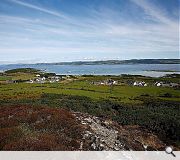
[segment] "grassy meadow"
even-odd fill
[[[101,76],[97,77],[99,76],[92,78],[82,77],[74,79],[69,80],[65,80],[59,83],[55,83],[35,84],[19,83],[7,84],[1,83],[0,86],[0,99],[24,99],[32,97],[32,98],[36,98],[41,96],[45,93],[62,94],[71,95],[86,96],[93,99],[94,100],[102,99],[106,99],[120,102],[124,103],[128,103],[132,104],[137,103],[142,103],[138,99],[139,96],[143,96],[144,95],[148,96],[152,98],[157,98],[162,100],[179,101],[179,95],[180,91],[176,89],[168,87],[163,87],[149,86],[145,87],[131,86],[127,85],[122,82],[122,84],[118,85],[114,85],[112,90],[110,86],[102,85],[95,85],[91,84],[92,81],[96,81],[103,78],[104,80],[110,78],[105,76],[103,77]],[[167,93],[171,93],[171,97],[164,97],[162,96]],[[25,77],[27,79],[32,75],[29,75]],[[120,81],[124,78],[119,78],[119,82]],[[17,79],[17,77],[13,77],[12,79]]]

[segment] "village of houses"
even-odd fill
[[[22,82],[27,83],[35,83],[39,84],[48,83],[58,83],[64,80],[68,80],[70,81],[74,78],[78,79],[79,76],[62,75],[60,76],[56,75],[50,76],[45,76],[38,74],[33,78]],[[158,81],[153,84],[149,84],[144,81],[131,81],[126,84],[127,85],[132,86],[145,87],[149,86],[166,87],[170,87],[179,88],[180,85],[177,83],[173,83],[171,82],[167,83],[159,81],[158,83]],[[91,81],[90,84],[93,85],[121,85],[123,84],[119,81],[111,79],[105,79],[107,80],[95,81]],[[22,81],[13,80],[15,81],[9,80],[5,82],[8,83],[17,83]]]
[[[110,79],[102,81],[100,81],[93,82],[90,84],[99,85],[119,85],[121,84],[117,81]],[[151,84],[151,86],[153,85],[159,87],[179,87],[179,84],[177,83],[170,83],[158,82],[153,83],[155,84]],[[131,81],[133,82],[128,83],[128,85],[132,86],[147,87],[148,85],[149,84],[143,81],[133,81],[135,82]]]
[[[25,83],[49,83],[47,82],[52,83],[58,82],[64,78],[66,77],[54,76],[46,77],[42,76],[39,74],[38,73],[34,79],[31,79]]]

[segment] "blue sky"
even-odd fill
[[[179,8],[180,0],[0,0],[0,63],[26,63],[49,62],[71,61],[88,60],[126,59],[153,58],[179,58]]]

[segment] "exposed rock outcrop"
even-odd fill
[[[98,117],[87,115],[89,114],[78,113],[77,112],[73,114],[75,114],[76,118],[80,121],[83,126],[85,130],[83,137],[83,139],[80,146],[80,150],[94,150],[99,151],[103,150],[107,151],[111,150],[115,151],[130,150],[164,150],[165,144],[158,139],[158,137],[153,134],[148,132],[148,131],[143,129],[138,126],[121,126],[118,124],[110,120],[98,118]]]

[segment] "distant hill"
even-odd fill
[[[38,73],[41,71],[33,68],[16,68],[18,69],[13,69],[5,71],[5,73],[11,74],[12,73],[20,73],[18,72],[25,73]]]
[[[56,65],[102,65],[106,64],[109,65],[126,64],[180,64],[180,59],[133,59],[129,60],[114,60],[98,61],[79,61],[69,62],[65,62],[49,63],[37,63],[39,64]]]

